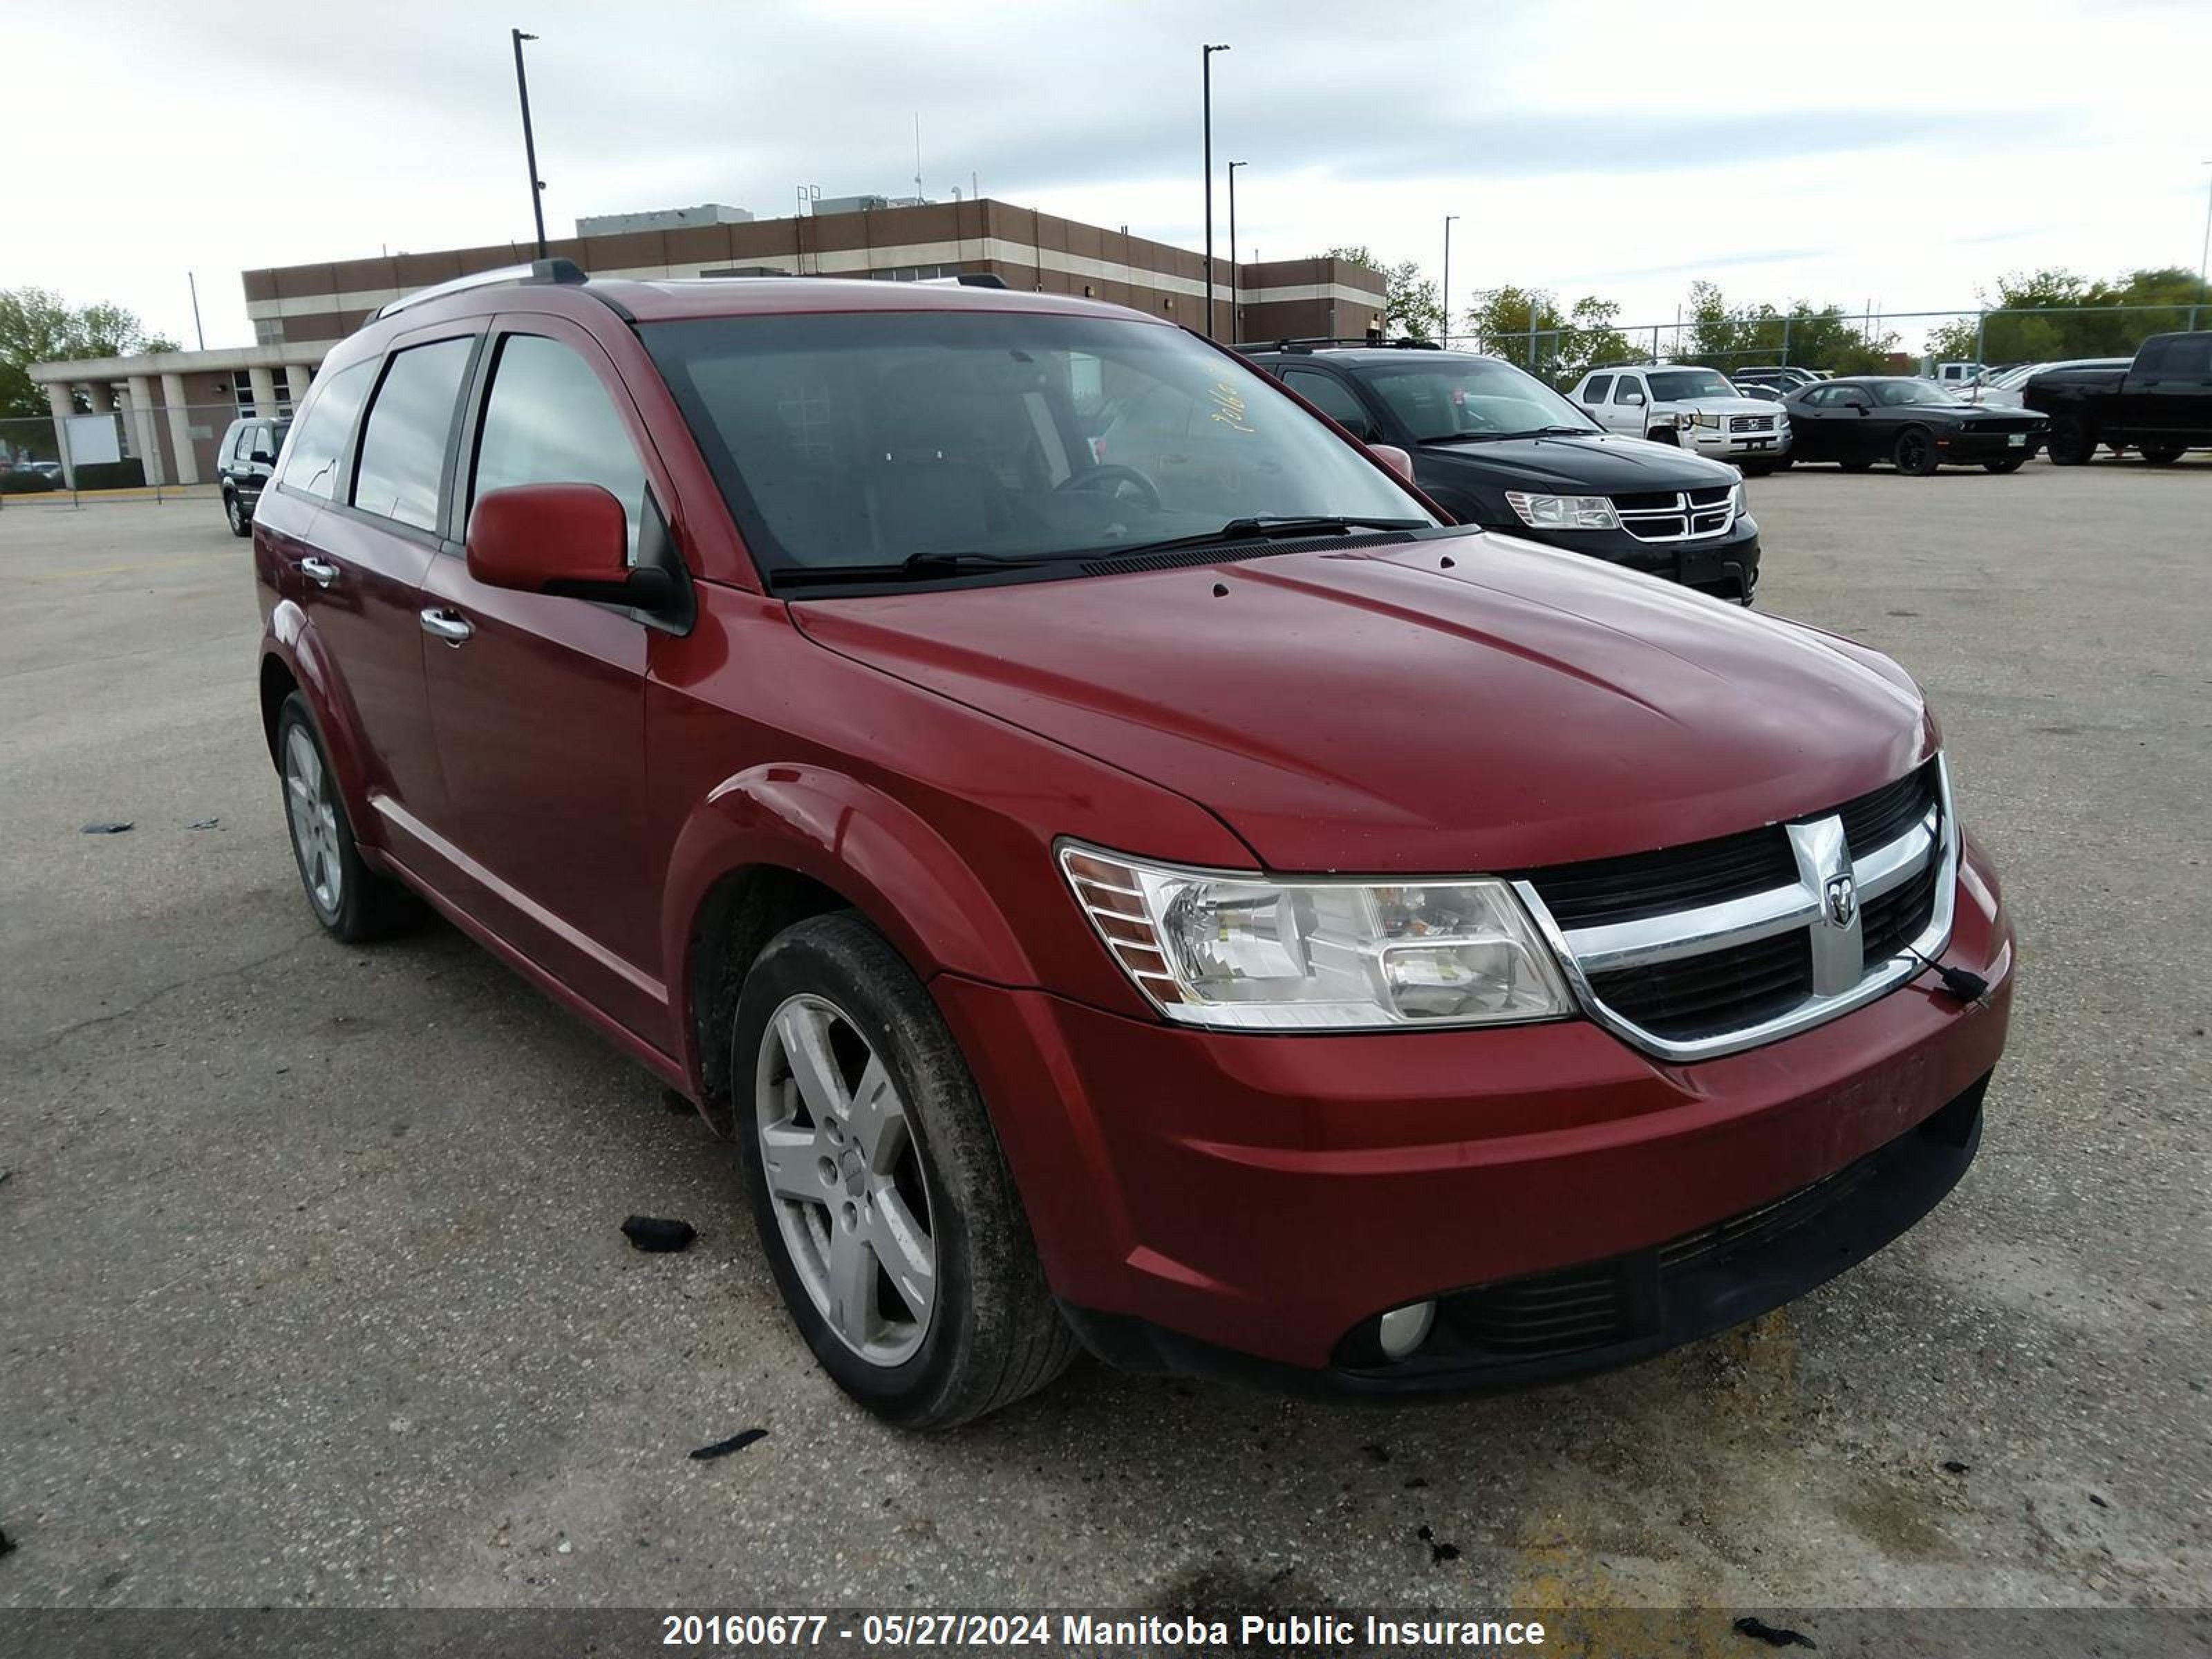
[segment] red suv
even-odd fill
[[[310,905],[337,938],[365,940],[431,905],[673,1087],[736,1139],[764,1249],[805,1340],[846,1390],[901,1424],[957,1424],[1039,1388],[1083,1345],[1126,1367],[1224,1371],[1356,1395],[1510,1386],[1628,1361],[1771,1308],[1876,1250],[1936,1204],[1970,1163],[2007,1024],[2014,946],[1992,870],[1958,823],[1936,724],[1911,679],[1871,650],[1575,556],[1442,522],[1393,453],[1366,449],[1238,358],[1155,318],[1056,295],[848,280],[594,282],[557,261],[398,301],[330,355],[255,514],[263,712]],[[1106,434],[1139,401],[1173,434],[1140,457],[1115,455]]]

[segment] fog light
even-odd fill
[[[1376,1339],[1386,1358],[1394,1361],[1403,1360],[1415,1352],[1430,1335],[1435,1319],[1435,1303],[1430,1299],[1389,1310],[1379,1317]]]

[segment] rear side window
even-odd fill
[[[1580,401],[1588,404],[1602,402],[1606,398],[1613,384],[1613,377],[1610,375],[1598,375],[1592,378],[1588,383]]]
[[[1373,422],[1352,392],[1332,376],[1311,371],[1286,369],[1283,376],[1285,383],[1358,438],[1366,440],[1373,437]]]
[[[471,501],[496,489],[539,483],[586,483],[601,485],[622,502],[627,517],[631,561],[635,562],[646,488],[644,470],[607,389],[586,362],[568,346],[548,337],[515,333],[501,344],[479,437]]]
[[[395,352],[370,410],[362,439],[353,504],[361,509],[416,528],[434,529],[438,523],[441,475],[462,381],[475,341],[463,337]]]
[[[296,434],[278,481],[292,489],[326,500],[335,497],[337,467],[373,382],[377,363],[371,360],[317,380],[307,410],[300,420]]]

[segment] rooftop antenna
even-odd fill
[[[922,160],[921,152],[921,133],[919,114],[917,111],[914,115],[915,162],[915,185],[916,199],[920,200],[923,195]]]

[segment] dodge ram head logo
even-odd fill
[[[1838,928],[1850,927],[1856,915],[1858,907],[1855,880],[1850,874],[1841,874],[1831,877],[1826,884],[1824,912],[1826,921]]]

